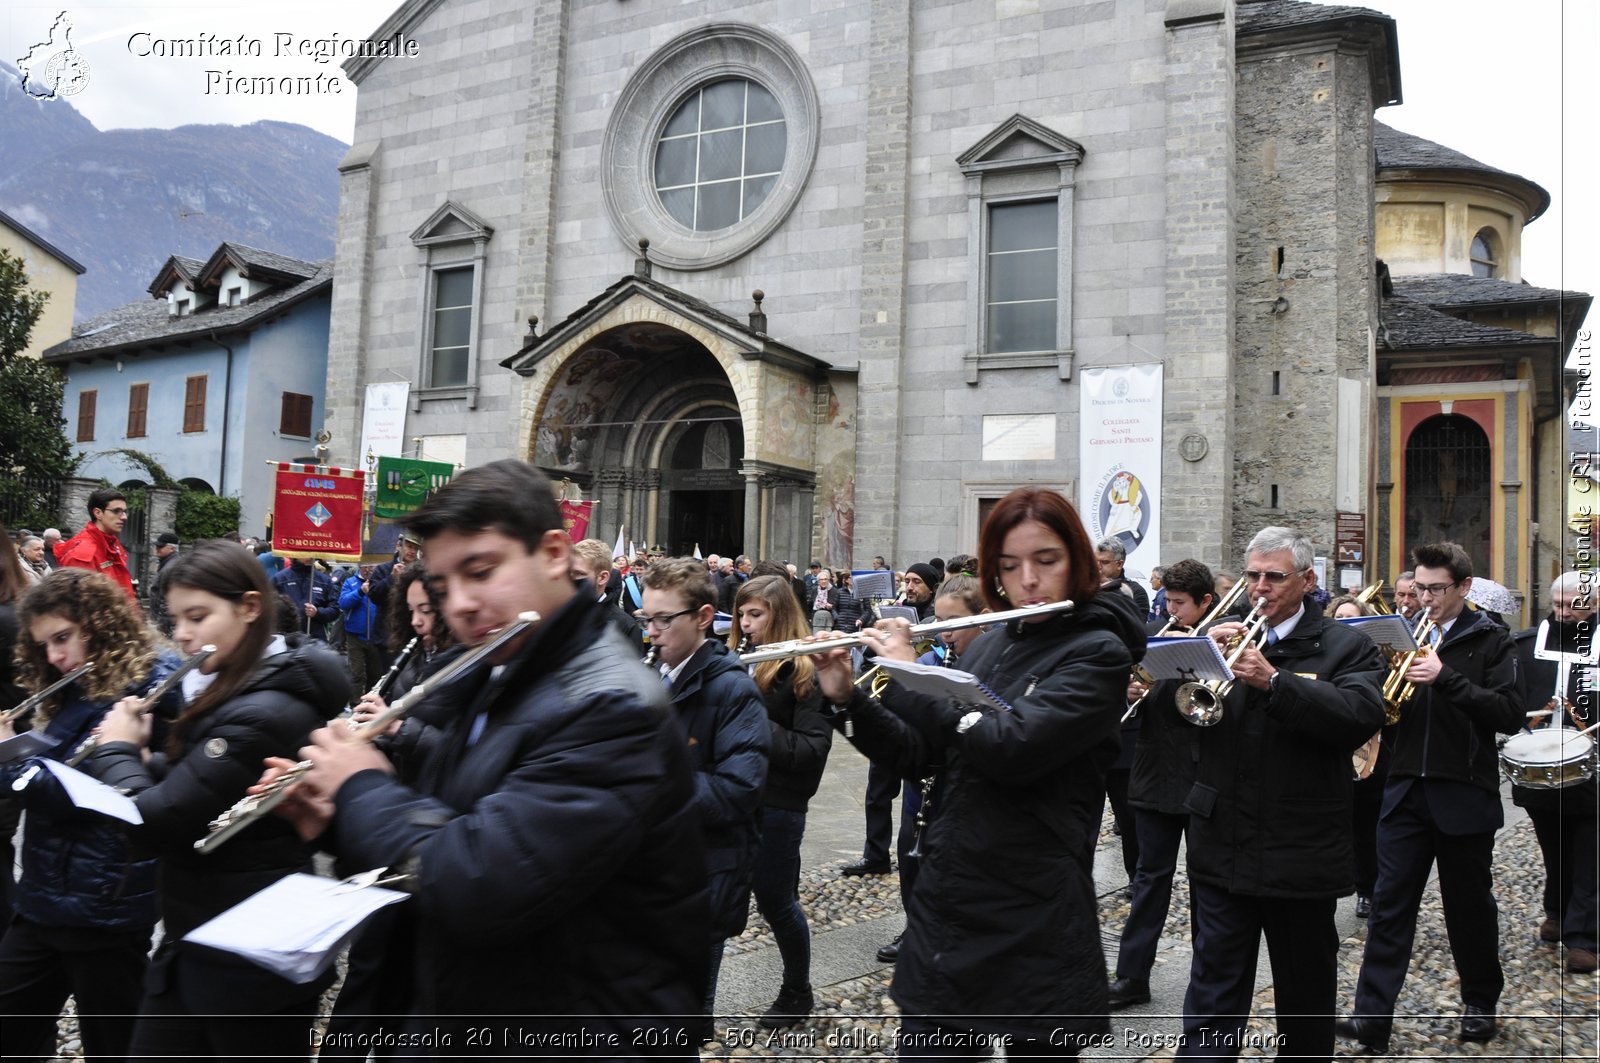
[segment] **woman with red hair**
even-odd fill
[[[1027,488],[1006,495],[981,530],[978,564],[984,598],[997,611],[1072,600],[1074,609],[999,624],[975,639],[960,662],[1004,702],[981,712],[967,712],[892,684],[880,703],[852,685],[848,651],[837,649],[819,658],[818,681],[837,726],[865,754],[910,779],[937,775],[891,994],[905,1015],[897,1048],[902,1057],[988,1060],[999,1042],[1009,1058],[1071,1058],[1109,1030],[1106,980],[1090,861],[1106,769],[1115,756],[1128,676],[1145,649],[1143,619],[1124,596],[1099,593],[1099,573],[1089,537],[1068,501],[1055,491]],[[913,661],[909,624],[889,620],[865,633],[866,644],[881,657]]]

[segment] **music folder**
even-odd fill
[[[40,754],[52,748],[57,743],[46,738],[40,732],[24,731],[0,742],[0,763],[8,763],[12,761]]]
[[[1368,637],[1386,654],[1408,653],[1419,648],[1412,632],[1412,625],[1399,615],[1393,614],[1378,615],[1343,618],[1337,622],[1359,631]]]
[[[1155,680],[1173,679],[1185,681],[1212,682],[1231,680],[1234,676],[1215,641],[1205,636],[1177,636],[1173,637],[1153,637],[1148,640],[1146,653],[1139,665]]]
[[[972,674],[958,669],[926,665],[881,657],[875,657],[872,663],[882,667],[898,682],[911,691],[935,698],[952,700],[961,706],[985,710],[994,709],[1009,711],[1010,705]]]

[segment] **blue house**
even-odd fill
[[[43,357],[66,371],[64,410],[67,434],[87,457],[79,474],[121,485],[144,485],[145,471],[120,451],[143,451],[190,488],[241,498],[241,530],[246,534],[263,534],[272,500],[272,472],[266,462],[311,457],[323,419],[333,270],[331,262],[308,262],[234,243],[224,243],[205,261],[174,255],[160,269],[148,290],[153,298],[121,306],[80,325],[71,338],[46,350]]]

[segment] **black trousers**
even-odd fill
[[[177,992],[147,995],[135,1028],[131,1054],[139,1059],[246,1060],[296,1060],[302,1063],[309,1058],[318,999],[316,994],[276,1012],[224,1016],[193,1013],[183,1004]]]
[[[1134,829],[1138,836],[1138,864],[1132,880],[1131,908],[1122,933],[1116,964],[1117,978],[1148,978],[1158,949],[1160,936],[1169,911],[1179,849],[1188,823],[1189,817],[1136,808],[1132,810]]]
[[[1356,1015],[1391,1018],[1410,963],[1418,912],[1431,867],[1437,859],[1439,885],[1448,940],[1459,976],[1462,1003],[1493,1011],[1504,984],[1499,958],[1498,909],[1492,893],[1492,857],[1494,831],[1458,835],[1444,834],[1434,821],[1421,785],[1412,785],[1378,827],[1378,878],[1368,925],[1368,935],[1354,1001]]]
[[[1278,1059],[1330,1059],[1333,1054],[1339,936],[1335,924],[1335,898],[1297,899],[1238,895],[1191,878],[1194,937],[1190,982],[1184,1001],[1183,1041],[1176,1054],[1178,1058],[1233,1060],[1244,1046],[1259,1043],[1248,1028],[1261,937],[1265,934],[1273,976]]]
[[[1573,801],[1571,810],[1565,804],[1559,809],[1529,808],[1528,813],[1539,843],[1546,872],[1543,906],[1546,916],[1555,919],[1561,926],[1563,942],[1569,947],[1595,951],[1597,946],[1597,892],[1596,887],[1597,823],[1594,809]]]
[[[0,1057],[46,1059],[55,1057],[57,1018],[69,994],[75,998],[85,1056],[96,1061],[126,1058],[143,989],[151,932],[116,932],[77,928],[43,927],[17,914],[0,944],[0,1029]]]
[[[1374,894],[1377,878],[1377,825],[1382,804],[1385,779],[1375,772],[1366,780],[1356,782],[1353,787],[1352,822],[1357,894],[1370,899]]]
[[[888,864],[890,860],[890,847],[895,835],[893,800],[902,788],[902,779],[891,770],[870,761],[865,798],[866,834],[862,860],[868,864]]]
[[[414,968],[414,918],[403,904],[380,909],[361,928],[350,949],[344,982],[334,1004],[318,1060],[364,1063],[370,1049],[342,1047],[361,1045],[379,1031],[395,1031],[406,1027]],[[381,1044],[372,1050],[375,1059],[395,1058],[397,1049]]]

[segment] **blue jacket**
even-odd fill
[[[378,606],[362,589],[363,584],[369,581],[358,573],[349,577],[344,583],[339,596],[338,604],[345,616],[344,631],[346,635],[370,642],[380,641],[382,624],[381,612]]]
[[[711,894],[713,933],[729,937],[741,933],[747,922],[750,885],[760,837],[759,823],[768,770],[771,731],[764,699],[737,657],[724,643],[709,639],[696,650],[679,675],[669,695],[686,736],[689,756],[695,770],[695,806],[706,845]]]
[[[327,639],[326,625],[339,616],[338,594],[331,577],[313,565],[299,571],[292,563],[274,575],[272,581],[273,587],[293,604],[296,621],[295,631],[323,641]],[[307,624],[304,606],[308,600],[317,607],[317,616]]]
[[[18,912],[40,926],[148,932],[156,922],[155,861],[133,855],[123,824],[104,815],[77,809],[55,777],[42,770],[34,773],[19,796],[26,814],[22,854],[22,876],[16,887],[15,902]],[[115,700],[89,701],[76,684],[68,688],[65,702],[46,727],[43,734],[56,744],[43,755],[60,762],[68,758],[98,725]],[[146,680],[129,688],[128,694],[145,694],[178,667],[181,658],[171,651],[161,651]],[[38,759],[4,765],[0,778],[6,797],[12,796],[11,783]],[[181,706],[181,695],[173,689],[154,710],[159,719],[175,717]]]

